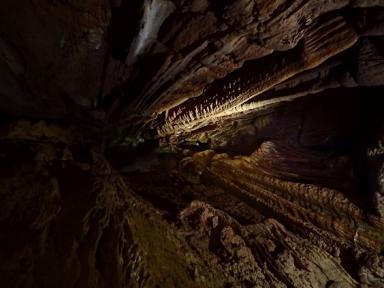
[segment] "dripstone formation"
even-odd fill
[[[127,287],[311,287],[315,288],[384,287],[384,30],[384,1],[376,0],[17,0],[2,2],[0,12],[0,287],[122,288]]]

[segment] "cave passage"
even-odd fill
[[[71,1],[18,0],[1,3],[0,17],[0,287],[15,288],[160,288],[285,287],[326,288],[384,288],[384,2],[380,0],[115,0]]]

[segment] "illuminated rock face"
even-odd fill
[[[308,1],[266,0],[187,0],[33,1],[4,2],[0,11],[0,251],[0,284],[5,287],[384,287],[384,116],[382,103],[384,79],[384,2],[369,0],[312,0]]]

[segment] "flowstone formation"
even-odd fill
[[[384,1],[378,0],[103,0],[71,1],[18,0],[3,3],[0,12],[0,266],[0,287],[304,287],[384,287],[384,112],[382,107],[384,91]]]

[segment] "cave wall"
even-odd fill
[[[381,101],[384,82],[384,2],[380,0],[333,0],[287,1],[244,0],[228,1],[206,0],[90,0],[86,1],[19,0],[1,3],[0,17],[0,286],[13,287],[384,287],[384,151],[384,121]]]
[[[185,236],[179,235],[175,228],[164,220],[158,210],[133,193],[129,185],[110,165],[104,158],[98,147],[88,142],[83,142],[76,129],[43,122],[18,121],[2,127],[0,193],[1,197],[0,238],[0,255],[1,259],[0,272],[1,286],[7,287],[192,287],[201,282],[204,287],[220,287],[222,282],[218,279],[219,271],[211,271],[207,265],[185,242]],[[190,276],[192,267],[197,276]]]

